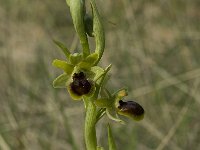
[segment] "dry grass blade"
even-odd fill
[[[187,113],[188,107],[189,106],[186,106],[182,108],[178,116],[179,116],[177,120],[173,126],[172,126],[167,135],[163,138],[161,142],[156,149],[157,150],[161,150],[168,144],[170,140],[173,136],[175,133],[181,122],[184,118],[185,114]]]

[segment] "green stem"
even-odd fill
[[[94,103],[90,100],[87,105],[86,111],[85,126],[85,139],[86,149],[89,150],[96,150],[97,146],[96,129],[95,130],[96,120],[96,107]]]

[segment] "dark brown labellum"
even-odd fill
[[[144,114],[144,110],[142,106],[139,104],[133,101],[130,101],[124,102],[121,100],[120,99],[118,109],[120,109],[120,111],[124,113],[131,114],[134,116],[140,116]]]
[[[73,81],[70,85],[71,90],[76,94],[79,96],[81,96],[85,94],[88,94],[89,93],[91,88],[91,84],[87,79],[84,73],[82,72],[78,73],[74,73],[73,77]]]

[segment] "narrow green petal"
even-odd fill
[[[87,58],[86,56],[86,60],[85,58],[82,62],[79,63],[80,68],[86,68],[86,69],[91,67],[95,65],[95,64],[98,59],[98,53],[94,53],[90,54]]]
[[[82,61],[82,55],[78,53],[73,53],[75,54],[71,54],[69,57],[70,63],[74,65],[76,65],[80,62]]]
[[[52,64],[54,66],[63,70],[64,70],[65,73],[70,74],[72,73],[74,66],[70,64],[69,64],[65,61],[60,60],[56,59],[55,59]]]
[[[70,76],[65,73],[63,74],[62,74],[56,78],[53,82],[53,87],[56,88],[66,88],[66,84],[68,80],[70,77]]]
[[[69,59],[70,53],[70,52],[66,47],[65,45],[58,41],[54,40],[52,41],[62,50],[65,55],[67,59]]]
[[[116,146],[112,133],[110,125],[108,124],[107,128],[108,130],[108,138],[109,150],[116,150]]]

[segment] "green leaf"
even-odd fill
[[[80,41],[83,51],[83,57],[86,58],[90,53],[89,45],[88,43],[88,39],[86,34],[84,22],[85,10],[85,1],[83,0],[70,0],[70,2],[67,2],[69,5],[72,18],[75,29],[79,37]]]
[[[52,65],[65,71],[65,73],[70,74],[72,73],[74,66],[70,64],[69,64],[65,61],[60,60],[56,59],[55,59],[52,64]]]
[[[74,65],[75,65],[82,61],[82,55],[78,53],[73,53],[75,54],[71,54],[69,57],[70,63]]]
[[[98,59],[98,53],[94,53],[90,54],[87,58],[86,56],[86,59],[79,63],[80,68],[86,68],[86,69],[91,67],[95,65],[95,64]]]
[[[112,133],[110,125],[108,124],[107,128],[108,130],[108,138],[109,150],[116,150],[116,146]]]
[[[52,41],[62,50],[68,60],[70,55],[70,54],[69,50],[65,47],[65,45],[58,41],[54,40]]]
[[[95,52],[99,54],[99,57],[96,63],[97,64],[101,58],[103,54],[105,46],[105,35],[103,26],[101,20],[98,10],[95,3],[95,0],[90,0],[91,8],[92,6],[93,20],[93,30],[95,39],[96,47]]]
[[[66,88],[66,84],[68,80],[70,77],[70,76],[65,73],[63,74],[62,74],[56,78],[53,82],[53,87],[56,88]]]

